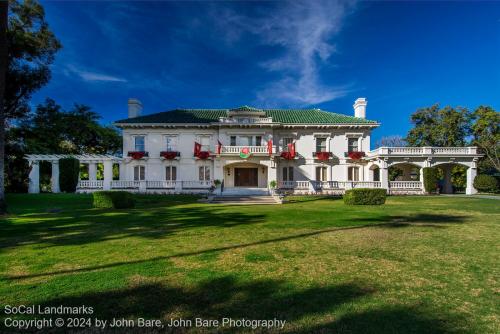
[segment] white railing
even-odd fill
[[[341,189],[364,188],[382,188],[381,182],[375,181],[278,181],[278,188],[285,189],[309,189],[311,185],[313,189]]]
[[[99,189],[103,188],[103,181],[101,180],[80,180],[78,184],[78,188],[81,189]]]
[[[241,150],[244,148],[248,148],[252,154],[268,154],[268,150],[267,146],[223,146],[221,152],[221,154],[240,154]],[[273,145],[273,153],[275,153],[275,148]]]
[[[279,181],[278,184],[278,188],[285,189],[308,189],[310,185],[310,181]]]
[[[213,185],[213,181],[181,181],[182,183],[182,188],[189,189],[209,188]]]
[[[132,189],[139,188],[140,184],[141,181],[127,180],[119,180],[115,181],[112,181],[111,184],[111,188],[116,189]]]
[[[225,123],[235,124],[233,123],[240,124],[249,124],[268,123],[272,123],[272,118],[270,117],[264,117],[260,118],[256,117],[220,117],[218,122]]]
[[[367,153],[369,156],[378,155],[438,155],[475,155],[479,154],[477,147],[381,147]]]
[[[419,181],[390,181],[389,183],[389,187],[393,189],[422,189],[422,183]]]
[[[146,188],[151,189],[161,189],[176,188],[177,183],[178,181],[157,180],[149,180],[147,181],[146,182]]]

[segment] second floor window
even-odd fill
[[[140,152],[144,152],[145,150],[145,136],[135,136],[134,139],[134,150]]]
[[[285,181],[293,181],[294,179],[294,174],[293,167],[283,167],[283,171],[282,180]]]
[[[293,143],[293,138],[283,138],[282,141],[283,145],[282,150],[285,152],[289,151],[288,144],[289,144]]]
[[[165,141],[165,151],[169,152],[173,152],[176,151],[176,143],[175,139],[177,138],[170,136],[165,136],[164,139],[165,137],[164,143]]]
[[[202,136],[204,137],[200,137],[201,151],[210,151],[210,137],[206,136]]]
[[[230,146],[237,146],[236,138],[238,137],[234,136],[230,136]]]
[[[177,177],[176,168],[176,166],[166,166],[166,180],[169,181],[176,181]]]
[[[208,166],[200,166],[199,169],[199,180],[202,181],[210,181],[210,167]]]
[[[348,138],[348,152],[358,152],[359,150],[359,145],[358,147],[359,142],[358,138]]]
[[[327,151],[326,144],[326,138],[316,138],[316,152],[325,152]]]
[[[145,179],[145,166],[134,166],[134,180],[137,181],[144,181]]]
[[[262,136],[256,136],[255,139],[255,145],[257,146],[261,146],[262,144]]]

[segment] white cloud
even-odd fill
[[[279,73],[281,78],[264,86],[257,93],[257,99],[259,103],[269,106],[283,104],[310,105],[329,101],[345,95],[348,91],[345,86],[340,85],[333,87],[321,84],[319,73],[322,65],[328,61],[336,49],[332,39],[340,30],[348,11],[352,6],[353,2],[341,1],[294,1],[279,4],[277,10],[247,17],[228,9],[222,11],[218,10],[216,18],[219,26],[219,30],[224,32],[224,37],[227,43],[232,43],[238,40],[245,33],[256,35],[260,38],[261,43],[265,45],[283,47],[283,55],[260,64],[265,70]]]
[[[65,70],[65,75],[76,75],[85,81],[94,82],[126,82],[128,81],[124,78],[119,77],[103,73],[95,72],[79,68],[73,65],[68,65]]]

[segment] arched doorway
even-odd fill
[[[438,170],[438,174],[439,178],[438,184],[440,193],[446,194],[461,193],[465,193],[467,185],[467,169],[468,167],[459,163],[443,163],[435,166]]]
[[[404,162],[406,163],[396,163],[391,165],[388,170],[389,174],[389,181],[420,181],[421,167],[415,164]]]

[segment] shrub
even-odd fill
[[[493,193],[498,191],[498,182],[497,180],[494,176],[483,174],[476,176],[473,183],[474,187],[475,188],[480,192],[491,192]]]
[[[277,186],[277,182],[274,180],[273,180],[269,182],[269,185],[271,189],[275,189]]]
[[[131,193],[124,191],[98,191],[93,193],[93,208],[114,208],[118,209],[127,208],[134,208],[134,201],[133,196]]]
[[[429,194],[432,193],[436,193],[438,183],[439,179],[438,174],[438,170],[435,168],[429,167],[425,167],[423,170],[423,181],[425,192]]]
[[[385,203],[387,193],[386,189],[357,188],[355,189],[347,190],[343,197],[345,204],[350,205],[380,205]]]
[[[59,184],[61,192],[67,192],[71,193],[75,192],[77,187],[79,178],[80,166],[79,160],[75,158],[70,157],[68,158],[63,158],[59,160]]]

